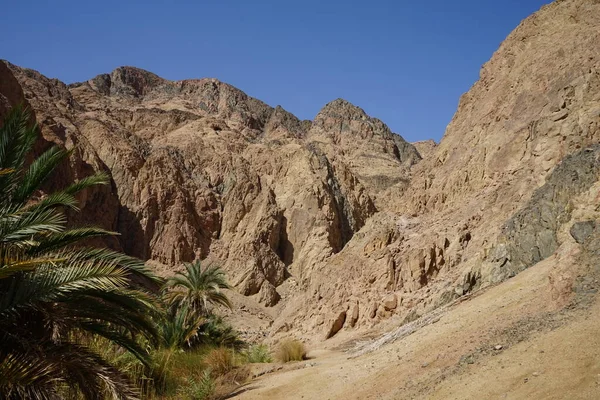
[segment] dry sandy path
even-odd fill
[[[262,399],[532,399],[600,399],[600,302],[592,295],[593,301],[589,307],[558,311],[549,291],[548,276],[560,262],[573,263],[573,258],[559,259],[551,257],[510,280],[450,309],[438,322],[423,328],[411,335],[358,358],[350,358],[348,353],[322,350],[311,352],[312,359],[297,365],[298,369],[275,372],[254,380],[235,398],[243,400]]]

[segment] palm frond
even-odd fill
[[[142,260],[105,248],[81,248],[74,251],[70,254],[70,261],[93,260],[101,262],[114,262],[134,277],[155,284],[162,284],[163,280],[152,272]]]
[[[88,227],[86,228],[78,228],[72,229],[62,232],[50,233],[41,239],[38,245],[34,246],[29,249],[29,254],[38,254],[63,248],[83,240],[95,237],[112,235],[116,235],[116,233],[99,228],[93,227]]]
[[[19,185],[13,194],[12,201],[16,203],[22,203],[30,197],[50,175],[62,161],[68,157],[70,152],[55,146],[45,152],[33,161],[29,168],[23,177]]]
[[[64,193],[73,195],[87,188],[98,185],[104,185],[109,183],[110,181],[109,175],[103,172],[99,172],[94,175],[84,178],[64,189]]]
[[[205,323],[205,318],[197,315],[185,304],[175,310],[165,318],[159,324],[162,341],[162,347],[170,349],[181,349],[192,344],[193,339],[197,337],[200,326]]]
[[[32,212],[23,211],[11,214],[2,214],[0,211],[0,243],[9,243],[14,246],[19,244],[20,241],[30,242],[34,235],[38,234],[51,232],[56,233],[63,231],[66,223],[66,218],[63,214],[54,210],[39,210]]]
[[[78,210],[75,195],[86,188],[108,182],[108,176],[102,173],[82,179],[63,190],[34,198],[40,186],[69,155],[69,151],[53,147],[25,167],[26,157],[38,136],[38,128],[31,125],[28,112],[16,107],[0,127],[0,399],[60,399],[66,392],[70,397],[88,400],[113,399],[138,399],[139,395],[126,376],[96,353],[83,345],[85,338],[103,338],[147,364],[149,360],[143,345],[158,346],[160,336],[156,322],[162,315],[156,297],[140,288],[140,284],[158,284],[162,282],[141,261],[111,250],[78,247],[83,239],[115,234],[101,228],[87,227],[67,230],[63,208]]]
[[[12,258],[2,258],[0,261],[1,265],[0,270],[0,279],[4,279],[9,277],[15,274],[32,271],[41,266],[49,264],[56,264],[61,263],[65,261],[65,259],[54,258],[50,257],[44,257],[38,258],[26,259],[22,261]]]
[[[66,296],[73,295],[80,291],[91,290],[109,291],[126,285],[128,281],[125,271],[111,264],[91,264],[83,262],[79,263],[70,263],[65,266],[44,265],[42,268],[38,267],[35,271],[27,273],[7,288],[0,300],[0,313],[10,309],[25,306],[34,302],[54,302],[59,301]]]
[[[11,352],[7,354],[0,353],[0,397],[4,399],[41,399],[56,400],[60,399],[57,392],[57,383],[61,383],[62,380],[56,374],[55,368],[47,363],[39,360],[39,355],[32,352]]]
[[[26,205],[22,210],[33,212],[62,207],[68,208],[79,212],[78,203],[74,196],[70,194],[63,192],[57,192],[49,195],[37,202],[30,204]]]
[[[123,330],[115,329],[114,325],[104,322],[92,320],[85,320],[80,323],[81,328],[87,332],[106,338],[111,342],[126,349],[145,365],[149,367],[151,360],[148,351],[137,342],[132,336],[127,334]]]
[[[37,137],[37,126],[29,126],[30,115],[28,111],[22,107],[19,106],[12,109],[5,118],[3,124],[0,128],[0,168],[5,169],[20,170],[24,163],[26,154],[31,151]]]
[[[179,272],[167,280],[165,287],[172,290],[167,292],[165,296],[173,303],[186,304],[200,314],[204,315],[208,315],[208,310],[211,305],[220,305],[231,308],[231,304],[228,298],[221,290],[230,288],[226,281],[225,275],[221,268],[217,266],[210,266],[203,270],[199,260],[197,262],[185,265],[185,272]]]
[[[30,126],[29,119],[30,119],[29,112],[21,107],[14,107],[6,117],[3,124],[0,128],[0,169],[5,170],[10,170],[15,172],[0,175],[0,186],[3,192],[0,198],[0,202],[4,203],[12,201],[12,194],[19,181],[19,173],[23,167],[27,153],[30,152],[38,136],[38,129],[36,125]]]

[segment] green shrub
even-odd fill
[[[219,347],[223,346],[237,350],[241,350],[246,345],[244,341],[240,339],[238,332],[230,325],[224,321],[222,317],[213,314],[208,316],[206,322],[199,327],[198,332],[197,343],[200,344]]]
[[[301,361],[306,359],[306,350],[303,343],[297,340],[292,340],[288,339],[280,343],[277,350],[276,355],[277,360],[284,363],[292,361]]]
[[[214,380],[211,374],[211,370],[207,369],[197,378],[189,378],[186,384],[179,389],[179,394],[190,400],[207,400],[215,393],[216,385]]]
[[[268,346],[264,344],[259,344],[250,347],[242,353],[243,357],[244,357],[246,362],[251,363],[269,363],[273,361],[270,351]]]

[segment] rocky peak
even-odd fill
[[[229,84],[225,83],[213,78],[203,78],[205,79],[184,80],[171,83],[177,88],[174,92],[168,93],[171,97],[178,97],[187,101],[197,108],[202,112],[210,114],[218,114],[225,118],[233,117],[240,120],[250,128],[255,129],[263,129],[268,119],[273,112],[273,108],[261,101],[250,96],[241,90]]]
[[[369,117],[362,109],[340,99],[327,104],[314,122],[300,120],[280,106],[274,108],[228,84],[212,78],[171,81],[139,68],[121,67],[85,82],[67,86],[33,71],[14,66],[6,75],[13,74],[15,79],[0,82],[0,89],[7,97],[21,86],[31,102],[48,143],[84,143],[69,170],[60,176],[75,177],[89,175],[91,169],[107,169],[114,184],[88,201],[86,215],[97,216],[108,224],[105,228],[123,233],[116,246],[130,254],[162,265],[167,269],[197,258],[209,258],[223,266],[232,282],[241,293],[271,307],[284,298],[286,278],[292,276],[300,282],[310,278],[313,269],[334,254],[342,252],[346,245],[376,212],[375,197],[383,188],[408,181],[406,154],[417,154],[414,148],[377,119]],[[9,103],[0,97],[0,111]],[[340,123],[348,132],[338,134]]]
[[[294,115],[290,113],[280,106],[278,105],[273,111],[269,118],[265,127],[265,135],[272,139],[275,139],[283,137],[292,138],[304,138],[311,123],[310,121],[301,121]]]
[[[341,119],[352,120],[365,120],[369,118],[365,111],[361,108],[342,98],[338,98],[328,103],[321,109],[317,115],[316,120],[326,117],[336,117]]]
[[[339,98],[324,106],[320,111],[315,118],[315,124],[330,133],[351,134],[357,134],[365,140],[377,135],[387,138],[392,138],[392,133],[388,127],[383,122],[376,118],[369,117],[363,109],[343,99]]]
[[[333,138],[334,142],[339,143],[342,141],[342,136],[351,136],[353,141],[358,138],[369,141],[381,142],[385,152],[391,152],[398,161],[409,166],[417,162],[421,158],[415,148],[407,142],[399,135],[392,132],[387,125],[380,120],[369,116],[363,109],[341,98],[338,98],[324,106],[316,116],[314,122],[315,131],[322,133]]]
[[[598,114],[600,102],[600,63],[598,52],[600,13],[600,3],[596,1],[576,0],[554,1],[523,21],[507,38],[482,69],[480,78],[467,93],[461,97],[458,108],[440,143],[426,160],[413,171],[412,200],[402,199],[399,210],[414,212],[441,210],[461,205],[474,194],[504,184],[518,182],[517,199],[531,195],[532,189],[541,185],[549,171],[565,156],[598,140],[600,133]],[[412,209],[407,210],[403,207],[409,203]]]
[[[421,158],[415,148],[400,136],[394,133],[379,119],[371,117],[362,109],[341,98],[328,103],[316,116],[308,136],[312,140],[339,150],[350,167],[366,186],[377,191],[383,190],[400,183],[404,184],[407,173],[407,169]],[[377,157],[372,156],[377,153]]]
[[[148,71],[139,68],[127,66],[123,66],[115,69],[109,74],[100,74],[88,82],[99,92],[105,95],[116,95],[134,97],[138,98],[146,95],[156,87],[161,85],[165,85],[167,81]]]

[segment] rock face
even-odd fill
[[[302,278],[313,266],[340,250],[376,211],[376,191],[368,192],[369,187],[382,187],[406,177],[409,168],[419,157],[415,149],[378,120],[368,117],[361,109],[339,99],[325,106],[314,122],[301,121],[280,107],[272,108],[231,86],[213,79],[172,82],[137,68],[123,67],[85,82],[67,86],[33,71],[3,63],[1,72],[11,79],[2,79],[3,113],[25,95],[35,110],[45,141],[79,149],[66,179],[101,169],[111,171],[113,188],[85,205],[102,213],[100,219],[109,228],[123,233],[117,246],[130,254],[169,266],[200,258],[222,263],[239,291],[248,297],[257,294],[261,303],[272,307],[281,299],[277,289],[291,273]],[[378,172],[368,165],[369,157],[381,158]]]
[[[329,330],[326,336],[326,340],[332,337],[343,328],[344,325],[347,317],[347,315],[345,311],[341,311],[336,317],[331,320]]]
[[[584,0],[562,0],[549,4],[520,24],[482,69],[480,79],[460,100],[459,108],[439,145],[431,141],[410,144],[361,109],[339,98],[324,106],[313,121],[301,121],[281,107],[271,107],[216,79],[170,81],[134,67],[123,67],[81,83],[67,85],[30,70],[0,62],[0,116],[23,100],[34,109],[44,140],[39,142],[39,151],[53,143],[75,149],[71,162],[54,180],[55,186],[102,169],[111,175],[113,185],[83,194],[84,212],[73,223],[96,222],[123,235],[105,244],[150,261],[161,271],[173,270],[181,263],[198,258],[221,264],[246,303],[261,303],[269,333],[332,337],[341,330],[364,329],[392,317],[407,322],[482,286],[507,278],[553,254],[563,240],[574,240],[583,244],[598,228],[585,222],[600,220],[591,207],[598,180],[600,129],[600,2]]]
[[[397,307],[397,296],[394,294],[390,295],[389,295],[384,299],[383,304],[384,308],[388,311],[392,311],[396,309]]]
[[[586,221],[582,222],[574,223],[570,230],[570,233],[577,243],[584,244],[588,238],[595,230],[597,225],[596,221]]]
[[[437,145],[434,140],[429,139],[431,140],[429,140],[414,142],[412,144],[418,152],[419,154],[422,158],[426,158],[431,154],[432,154],[437,146]]]
[[[537,190],[527,204],[504,224],[499,240],[499,243],[490,256],[490,261],[496,264],[493,272],[492,281],[499,281],[511,276],[536,263],[552,255],[558,247],[558,232],[560,227],[571,219],[573,207],[572,200],[577,196],[589,190],[600,178],[600,145],[595,145],[567,157],[554,169],[543,186]],[[588,221],[575,224],[571,229],[571,233],[577,242],[583,243],[594,229],[594,221]]]
[[[406,208],[421,211],[450,209],[464,203],[465,199],[494,185],[511,184],[512,190],[520,197],[530,195],[528,188],[540,186],[547,174],[564,156],[598,140],[600,126],[598,121],[600,94],[600,60],[598,54],[598,38],[599,5],[596,1],[562,0],[543,7],[540,11],[523,21],[508,37],[481,71],[479,80],[460,100],[459,107],[435,153],[417,167],[409,195],[411,202],[402,201]]]
[[[13,75],[6,64],[0,62],[0,115],[5,115],[13,106],[25,103],[23,91],[19,83]]]
[[[580,197],[597,187],[595,143],[600,142],[600,60],[598,56],[600,37],[600,3],[580,0],[565,0],[552,3],[522,22],[483,68],[480,79],[460,101],[459,108],[439,145],[416,143],[423,159],[410,169],[409,182],[401,181],[379,190],[376,197],[378,211],[340,252],[327,260],[326,266],[313,273],[308,291],[297,304],[318,304],[311,307],[298,307],[295,315],[311,330],[319,329],[324,314],[357,302],[364,311],[355,325],[361,328],[395,316],[400,320],[408,321],[491,282],[501,281],[553,253],[561,242],[570,239],[561,232],[572,224]],[[503,243],[513,265],[497,268]],[[395,294],[399,300],[395,309],[385,307],[381,299]]]

